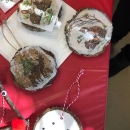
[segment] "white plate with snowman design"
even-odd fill
[[[113,28],[112,25],[111,21],[109,19],[106,14],[96,9],[88,8],[87,8],[77,12],[77,14],[71,19],[73,20],[68,21],[65,27],[65,30],[66,40],[68,44],[70,49],[74,51],[76,53],[80,55],[89,56],[96,56],[103,52],[105,48],[109,43],[111,39],[112,31]]]
[[[55,108],[47,109],[47,110],[43,112],[41,116],[37,118],[36,122],[34,126],[34,129],[32,130],[83,130],[78,118],[71,112],[67,110],[64,111],[63,118],[61,118],[62,110],[62,108],[54,107]]]

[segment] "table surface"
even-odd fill
[[[106,102],[107,98],[108,76],[109,60],[110,48],[109,44],[103,53],[96,57],[85,57],[72,53],[64,62],[58,69],[58,74],[56,78],[53,82],[51,86],[45,89],[34,92],[30,92],[23,90],[15,85],[14,81],[10,72],[10,66],[9,62],[0,55],[0,77],[5,88],[9,96],[15,105],[20,111],[24,118],[30,118],[30,130],[32,130],[34,123],[36,119],[42,112],[48,108],[55,107],[63,107],[64,101],[67,91],[72,83],[74,82],[80,69],[84,69],[85,71],[84,75],[80,79],[81,90],[80,95],[78,99],[69,109],[71,111],[78,117],[83,127],[83,130],[105,130]],[[99,1],[91,0],[75,0],[64,0],[66,3],[78,11],[79,9],[89,7],[98,9],[106,13],[111,20],[112,17],[112,10],[113,0],[97,0]],[[3,124],[0,124],[0,128],[7,126],[10,126],[11,120],[17,116],[15,112],[10,108],[6,101],[5,102],[6,113]],[[3,21],[7,17],[11,16],[12,13],[17,9],[17,5],[16,5],[5,14],[0,9],[1,16]],[[77,86],[74,86],[71,92],[70,92],[68,104],[77,96]],[[0,104],[0,118],[2,115],[2,103]],[[2,101],[1,95],[0,99],[1,103]]]

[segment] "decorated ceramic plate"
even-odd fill
[[[40,117],[38,117],[34,126],[34,129],[32,130],[83,130],[83,129],[78,118],[71,112],[67,110],[64,111],[63,119],[62,117],[61,119],[62,109],[63,108],[53,107],[55,108],[48,109],[44,111]]]
[[[65,32],[66,38],[69,48],[79,55],[90,56],[96,56],[102,53],[107,45],[108,45],[111,39],[112,31],[113,28],[112,25],[111,21],[109,19],[106,14],[98,10],[90,8],[86,8],[78,12],[77,13],[70,21],[68,21],[65,27]]]
[[[35,91],[46,87],[50,85],[52,81],[56,76],[57,72],[57,66],[56,62],[55,57],[52,52],[46,50],[40,47],[36,46],[31,46],[29,47],[25,47],[17,51],[15,55],[10,62],[10,69],[15,81],[15,82],[20,88],[31,91]]]

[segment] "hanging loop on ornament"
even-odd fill
[[[4,26],[3,26],[4,24],[9,31],[13,37],[15,41],[16,41],[20,48],[22,48],[20,44],[16,38],[15,37],[13,33],[7,24],[7,17],[6,20],[2,20],[1,15],[0,13],[0,20],[2,21],[1,26],[2,34],[5,39],[8,43],[10,45],[15,49],[17,50],[18,49],[14,46],[12,46],[12,45],[8,39],[6,37],[4,33]]]
[[[81,77],[84,73],[84,71],[81,67],[79,74],[78,72],[78,75],[76,79],[76,81],[74,81],[67,92],[64,103],[63,109],[61,114],[60,119],[63,119],[64,112],[65,108],[65,106],[67,110],[79,97],[80,91],[80,85],[79,81]],[[66,103],[70,92],[74,84],[77,84],[78,88],[78,92],[76,98],[66,107]]]
[[[2,124],[5,116],[5,103],[4,98],[7,94],[6,91],[2,91],[1,93],[2,97],[2,108],[3,112],[2,110],[2,116],[0,122],[0,124]]]
[[[3,111],[2,112],[2,116],[0,122],[0,124],[2,124],[5,116],[5,103],[3,95],[2,98],[2,107]]]
[[[27,130],[29,130],[29,127],[30,123],[29,118],[27,121],[26,119]]]

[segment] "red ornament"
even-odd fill
[[[26,124],[24,120],[17,118],[16,118],[12,120],[12,130],[26,130]]]

